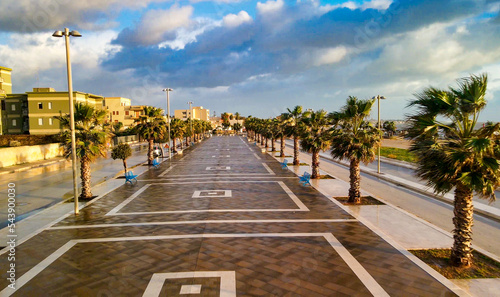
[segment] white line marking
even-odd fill
[[[271,169],[266,163],[261,163],[264,167],[271,175],[275,175],[275,174]]]
[[[309,210],[295,194],[282,182],[280,180],[278,183],[289,196],[295,203],[298,207],[299,205],[299,209],[305,211],[309,211]]]
[[[252,154],[258,159],[261,160],[261,159],[256,153]]]
[[[147,184],[137,191],[124,201],[114,208],[109,212],[104,216],[107,216],[114,215],[118,211],[133,200],[134,199],[148,188],[152,185],[151,184]]]
[[[77,243],[91,243],[110,242],[156,240],[183,239],[210,238],[258,238],[283,237],[287,238],[300,237],[323,237],[342,258],[345,262],[360,280],[374,296],[389,296],[387,293],[353,256],[349,252],[331,233],[243,233],[245,234],[238,233],[234,234],[201,234],[179,235],[148,236],[138,237],[95,238],[87,239],[77,239],[71,240],[27,272],[18,279],[16,289],[14,290],[8,287],[4,288],[0,293],[0,296],[10,296],[46,268]]]
[[[167,173],[173,169],[176,165],[173,165],[171,166],[159,175],[157,176],[159,177],[163,177]]]
[[[168,225],[175,225],[198,224],[243,224],[276,223],[336,223],[355,222],[359,222],[355,219],[271,219],[269,220],[207,220],[185,221],[152,222],[132,223],[101,224],[87,225],[77,225],[53,227],[47,229],[50,230],[80,229],[96,228],[121,227],[134,226]]]
[[[220,278],[220,297],[236,297],[236,275],[235,271],[192,271],[190,272],[183,272],[161,273],[154,273],[142,297],[155,297],[160,296],[161,290],[164,284],[165,280],[170,279],[174,279],[185,278],[189,279],[196,278],[213,278],[215,277]]]
[[[359,279],[374,296],[385,296],[389,297],[389,295],[376,281],[364,268],[344,246],[336,239],[332,233],[323,235],[328,242],[336,251],[344,261],[351,269],[356,275]]]
[[[194,213],[209,213],[232,212],[283,212],[306,211],[310,211],[293,192],[281,181],[236,181],[239,183],[278,183],[286,193],[298,207],[298,209],[236,209],[192,210],[164,211],[142,212],[126,212],[119,213],[117,212],[128,204],[152,185],[165,185],[188,184],[200,184],[213,183],[213,181],[208,181],[204,182],[200,181],[201,182],[188,182],[166,183],[151,183],[144,186],[106,214],[104,216],[119,215],[133,215],[156,214],[171,214]],[[217,183],[235,183],[235,181],[217,181]]]

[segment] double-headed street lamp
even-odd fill
[[[174,90],[170,88],[166,88],[162,90],[162,91],[166,92],[167,96],[167,113],[168,131],[168,141],[169,149],[168,147],[169,157],[169,162],[171,159],[171,150],[172,150],[170,142],[171,142],[171,137],[170,118],[170,111],[169,96],[169,92]]]
[[[380,112],[380,99],[387,99],[383,96],[379,95],[372,97],[372,99],[377,99],[378,103],[378,129],[381,130]],[[378,156],[377,173],[381,174],[380,167],[380,146],[379,144],[378,151]]]
[[[78,195],[77,174],[76,161],[77,163],[76,154],[75,125],[74,116],[73,90],[72,85],[71,63],[70,59],[69,36],[78,37],[82,36],[79,32],[75,30],[70,32],[68,28],[65,28],[64,31],[55,31],[52,36],[55,37],[60,37],[65,36],[67,71],[68,84],[69,102],[70,123],[71,135],[72,160],[73,180],[74,202],[74,213],[77,214],[79,213],[78,202]]]

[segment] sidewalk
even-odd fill
[[[123,179],[112,179],[93,189],[100,196],[83,207],[78,217],[71,215],[71,204],[55,206],[25,221],[32,229],[24,234],[18,234],[16,255],[17,293],[5,288],[0,295],[67,294],[90,296],[103,295],[143,296],[176,295],[180,292],[197,292],[202,294],[235,296],[241,294],[266,296],[291,294],[305,296],[362,295],[386,296],[407,295],[429,296],[446,295],[470,296],[467,292],[434,271],[407,251],[412,248],[442,247],[448,245],[451,240],[448,234],[391,205],[345,207],[330,197],[347,194],[348,184],[338,179],[312,181],[313,188],[299,185],[296,173],[302,173],[305,167],[291,167],[284,171],[275,159],[240,137],[215,137],[185,150],[183,154],[161,164],[159,169],[150,169],[145,166],[136,167],[135,174],[142,172],[136,185],[123,185]],[[469,281],[471,295],[487,297],[494,285],[481,282],[478,287]],[[5,248],[0,259],[0,269],[8,269]],[[1,289],[6,287],[7,281],[0,278]],[[483,291],[475,291],[479,286]]]

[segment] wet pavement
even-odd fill
[[[9,261],[8,250],[0,257],[0,269],[8,272],[10,264],[15,263],[15,290],[8,287],[9,281],[5,278],[0,279],[1,296],[176,296],[188,294],[200,296],[431,296],[454,296],[455,294],[386,241],[314,188],[301,186],[296,175],[288,170],[283,170],[276,160],[240,137],[214,137],[186,150],[169,161],[163,162],[158,169],[151,169],[140,175],[136,184],[126,184],[97,199],[82,209],[79,216],[71,215],[57,222],[17,247],[14,261]]]

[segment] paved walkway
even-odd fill
[[[69,215],[18,246],[15,255],[15,262],[8,260],[8,250],[0,258],[0,269],[8,272],[10,263],[15,263],[16,290],[7,287],[9,280],[0,278],[1,296],[177,296],[187,294],[202,296],[402,296],[452,296],[463,293],[450,282],[423,269],[406,253],[381,233],[372,232],[367,223],[354,218],[348,211],[314,188],[301,186],[294,172],[283,170],[275,159],[241,137],[214,137],[185,151],[170,162],[163,162],[158,169],[151,169],[140,175],[136,185],[123,185],[87,205],[79,216]]]

